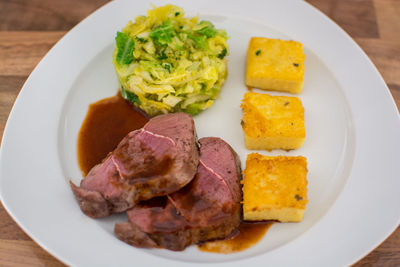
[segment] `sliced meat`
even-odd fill
[[[177,113],[157,116],[151,119],[142,129],[131,132],[122,140],[115,150],[106,157],[103,162],[95,166],[81,182],[80,188],[71,183],[71,187],[83,212],[90,217],[103,217],[115,212],[122,212],[134,206],[137,202],[168,194],[176,191],[183,187],[191,181],[195,175],[199,159],[194,122],[190,115],[183,113]]]
[[[241,214],[240,202],[242,198],[240,184],[241,171],[239,158],[230,146],[219,138],[208,137],[200,139],[200,158],[196,176],[189,184],[180,190],[165,197],[151,200],[137,205],[127,211],[129,222],[115,225],[115,232],[118,238],[136,247],[161,247],[173,250],[183,250],[186,246],[214,239],[221,239],[227,237],[239,226]],[[143,245],[143,240],[146,240],[146,245]]]
[[[157,245],[154,240],[151,239],[148,235],[133,224],[127,223],[122,223],[120,224],[116,224],[115,228],[115,232],[120,234],[120,235],[124,236],[124,241],[129,244],[136,247],[147,248],[152,248],[157,247]]]

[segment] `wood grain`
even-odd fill
[[[66,32],[96,9],[106,3],[108,0],[71,0],[67,1],[57,0],[0,0],[0,135],[1,137],[9,113],[22,85],[30,73],[48,51]],[[347,31],[364,50],[378,68],[388,85],[398,107],[400,107],[400,0],[308,0],[308,2],[322,11]],[[0,204],[0,266],[65,266],[30,239],[17,225]],[[371,253],[354,265],[356,266],[400,266],[400,227],[393,234]]]
[[[74,0],[70,1],[56,0],[53,1],[49,0],[2,0],[0,3],[0,31],[52,31],[69,30],[87,16],[101,6],[108,2],[107,0],[88,0],[82,1]]]
[[[396,84],[388,84],[388,86],[390,90],[395,101],[398,108],[399,110],[400,108],[400,85]]]
[[[327,0],[323,1],[319,0],[309,0],[308,2],[315,6],[330,17],[354,38],[360,37],[379,38],[379,33],[373,0]]]
[[[0,75],[11,76],[28,76],[33,69],[54,44],[63,36],[65,32],[20,32],[4,31],[0,33]]]
[[[35,243],[29,240],[1,240],[0,245],[0,265],[3,266],[55,266],[53,267],[62,266],[66,266],[57,260],[52,256],[41,248]]]
[[[366,52],[367,50],[369,56],[377,67],[380,72],[387,83],[392,84],[396,84],[400,85],[400,72],[395,70],[400,70],[400,42],[390,41],[378,39],[364,38],[357,38],[356,41]],[[381,52],[385,50],[385,53]]]
[[[27,77],[25,76],[4,76],[0,75],[0,132],[3,133],[4,127],[10,111],[17,95],[19,91]],[[2,139],[2,134],[0,135],[0,142]]]

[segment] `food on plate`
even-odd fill
[[[88,111],[82,124],[78,136],[77,148],[78,154],[78,162],[83,175],[86,176],[93,167],[101,162],[110,152],[114,150],[122,139],[130,132],[141,128],[147,123],[150,118],[143,112],[127,101],[118,93],[117,95],[103,99],[89,105]]]
[[[262,239],[271,226],[272,226],[273,222],[246,222],[242,221],[237,230],[239,233],[233,237],[222,240],[217,240],[203,243],[198,246],[201,251],[216,253],[228,254],[242,251],[252,246]]]
[[[139,201],[147,200],[157,196],[167,195],[180,189],[192,180],[196,172],[199,158],[194,123],[190,115],[183,113],[161,115],[153,118],[141,129],[130,132],[119,144],[115,150],[111,153],[99,164],[92,169],[78,187],[71,182],[71,187],[83,212],[90,217],[103,217],[115,212],[121,212],[130,208]]]
[[[246,86],[262,89],[281,91],[299,94],[302,90],[303,85],[304,67],[305,56],[303,52],[303,47],[301,43],[294,41],[288,41],[258,37],[253,37],[250,41],[247,56]]]
[[[211,22],[185,17],[182,9],[172,4],[148,10],[147,16],[139,16],[117,34],[113,61],[121,86],[121,95],[99,103],[101,112],[96,122],[88,125],[83,132],[97,128],[92,125],[101,125],[102,118],[122,118],[116,125],[121,127],[112,133],[99,135],[97,145],[110,136],[109,144],[103,148],[96,145],[92,151],[100,151],[92,161],[99,162],[100,155],[106,157],[98,164],[93,166],[79,186],[69,183],[83,213],[92,218],[104,217],[116,213],[126,212],[129,221],[115,224],[114,232],[119,239],[135,247],[148,248],[164,248],[175,251],[181,251],[191,244],[203,244],[208,241],[219,241],[200,248],[205,251],[228,253],[244,250],[259,240],[271,225],[270,220],[285,222],[302,220],[307,200],[307,163],[304,157],[269,157],[253,153],[247,159],[242,191],[241,182],[241,164],[238,156],[229,144],[217,137],[205,137],[197,141],[194,122],[190,115],[194,115],[211,106],[218,95],[227,75],[227,36],[225,31],[216,29]],[[295,97],[273,96],[251,92],[245,95],[241,106],[243,110],[242,126],[245,133],[246,147],[250,149],[294,149],[300,147],[305,140],[304,109],[299,99]],[[301,43],[261,38],[252,38],[249,48],[246,83],[265,89],[300,93],[303,81],[304,59]],[[142,124],[124,122],[124,116],[131,116],[121,98],[136,106]],[[110,107],[123,107],[123,115],[117,116],[121,112],[110,112]],[[251,225],[250,221],[264,221],[262,225]],[[287,65],[290,59],[295,70],[290,70]]]
[[[245,220],[255,221],[266,220],[276,220],[282,222],[298,222],[302,220],[307,202],[307,159],[301,156],[294,157],[282,156],[271,157],[262,155],[257,153],[253,153],[248,155],[244,172],[243,187],[243,215]]]
[[[226,32],[221,29],[216,29],[210,21],[199,21],[198,17],[185,18],[183,9],[173,5],[167,5],[147,11],[147,16],[137,16],[134,23],[130,21],[122,31],[117,33],[115,51],[113,57],[113,61],[121,86],[122,96],[152,116],[159,114],[182,111],[194,115],[210,107],[218,96],[227,74],[227,62],[226,57],[229,51]]]
[[[305,140],[304,111],[301,101],[297,97],[277,96],[273,96],[266,94],[251,92],[245,94],[241,106],[243,110],[243,115],[241,123],[245,134],[245,144],[248,149],[263,150],[283,149],[288,150],[300,148]]]
[[[116,224],[115,231],[118,238],[136,247],[160,247],[178,251],[182,250],[188,245],[215,239],[225,238],[232,234],[239,226],[241,214],[241,190],[239,182],[241,177],[240,160],[231,147],[221,139],[212,137],[207,137],[199,140],[200,146],[200,158],[196,176],[186,187],[165,197],[138,204],[131,209],[127,211],[129,222]]]

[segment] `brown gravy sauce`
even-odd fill
[[[242,222],[238,228],[239,234],[230,239],[213,241],[197,246],[202,251],[216,253],[228,254],[237,252],[242,251],[252,246],[258,242],[265,234],[274,222],[256,223],[248,223]]]
[[[79,167],[85,177],[92,167],[99,163],[106,157],[109,152],[113,151],[121,140],[130,132],[137,129],[142,128],[149,118],[145,113],[136,108],[118,94],[115,96],[103,99],[90,105],[86,116],[78,134],[78,159]]]

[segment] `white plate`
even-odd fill
[[[400,122],[398,112],[383,80],[369,59],[348,35],[326,17],[306,3],[300,1],[222,0],[190,1],[170,1],[184,8],[188,15],[201,14],[201,18],[208,19],[227,31],[230,37],[229,75],[220,97],[211,108],[195,118],[198,136],[219,136],[229,142],[239,154],[243,164],[249,151],[245,149],[240,122],[241,115],[240,102],[246,90],[244,83],[245,58],[248,41],[252,35],[295,40],[304,43],[306,58],[306,69],[304,89],[300,97],[305,107],[306,130],[307,136],[303,147],[293,152],[275,151],[267,155],[305,155],[309,160],[309,201],[303,222],[295,224],[275,224],[257,245],[241,253],[224,255],[201,252],[193,246],[182,252],[133,248],[115,238],[112,232],[114,222],[126,220],[122,215],[94,220],[82,214],[67,183],[70,177],[77,183],[81,178],[76,157],[76,137],[89,103],[115,94],[118,85],[111,61],[115,34],[131,19],[146,12],[151,6],[147,1],[121,1],[111,2],[88,17],[58,42],[34,70],[26,82],[11,112],[4,134],[0,157],[0,195],[4,206],[21,227],[40,245],[66,264],[81,266],[95,265],[116,266],[130,265],[163,266],[187,266],[191,263],[222,263],[218,266],[282,265],[333,266],[351,264],[365,255],[386,238],[399,225],[400,181],[398,171],[398,153],[400,149]],[[151,2],[158,6],[167,3],[161,0]]]

